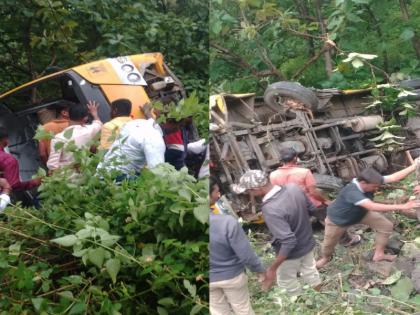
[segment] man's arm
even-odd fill
[[[420,205],[420,201],[414,200],[408,201],[407,203],[403,204],[385,204],[377,203],[369,199],[365,199],[357,203],[357,205],[371,211],[385,212],[389,211],[408,210],[409,210]]]
[[[415,171],[416,167],[416,166],[415,162],[414,164],[404,169],[394,173],[390,175],[384,176],[384,182],[385,184],[397,182],[401,181],[403,179],[414,171]]]
[[[282,216],[278,215],[274,216],[275,215],[269,215],[269,218],[263,211],[265,221],[274,239],[280,243],[281,243],[281,247],[278,255],[287,257],[290,253],[295,248],[297,244],[297,240],[295,234],[291,229],[289,224]]]
[[[231,247],[235,253],[244,263],[252,272],[256,272],[261,273],[265,271],[265,270],[260,260],[252,248],[247,237],[244,232],[241,226],[233,218],[233,222],[229,224],[228,239]]]
[[[48,159],[47,164],[48,169],[52,171],[58,169],[60,164],[59,163],[63,148],[59,149],[56,149],[56,145],[59,143],[55,138],[51,141],[50,150],[50,154]]]
[[[262,283],[262,288],[263,290],[267,290],[272,287],[273,284],[276,278],[277,271],[278,267],[288,258],[286,256],[278,255],[275,260],[272,264],[266,271],[265,278]]]
[[[309,170],[305,178],[305,186],[307,187],[309,195],[315,199],[323,203],[324,203],[328,200],[316,186],[316,182],[315,178],[310,170]]]
[[[40,185],[40,179],[35,179],[21,182],[19,172],[19,166],[18,162],[15,158],[11,158],[6,168],[3,172],[3,176],[5,180],[9,183],[13,190],[20,191],[28,190]]]
[[[39,154],[41,159],[44,164],[46,164],[48,160],[48,147],[49,141],[45,140],[40,140],[38,144]]]
[[[0,178],[0,185],[1,193],[7,194],[11,194],[10,193],[12,189],[11,186],[6,179],[2,178]]]

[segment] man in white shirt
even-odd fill
[[[67,146],[72,143],[78,148],[89,147],[90,143],[101,130],[102,126],[102,123],[99,118],[97,108],[98,110],[98,104],[90,100],[87,106],[78,104],[69,108],[69,117],[70,121],[68,127],[54,137],[51,142],[51,152],[47,164],[48,170],[53,171],[65,166],[73,164],[75,162],[73,153],[66,150]],[[93,121],[91,125],[87,124],[89,113],[93,116]]]
[[[163,133],[160,127],[152,117],[148,119],[139,119],[128,122],[123,126],[118,137],[114,142],[104,157],[104,160],[98,166],[98,170],[104,169],[109,172],[116,171],[120,173],[116,180],[138,175],[145,166],[152,168],[161,163],[165,163],[165,144],[163,138]]]

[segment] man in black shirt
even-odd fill
[[[414,201],[410,201],[404,204],[395,204],[391,205],[378,203],[372,201],[375,192],[382,184],[396,182],[401,180],[415,170],[415,164],[400,171],[388,176],[383,176],[372,168],[368,168],[362,171],[359,177],[348,184],[340,191],[336,199],[327,209],[324,239],[322,247],[322,256],[317,262],[317,269],[321,268],[327,264],[331,259],[336,245],[349,226],[359,223],[366,224],[376,231],[375,246],[375,251],[372,259],[374,262],[383,261],[392,261],[397,257],[394,255],[388,255],[384,253],[385,248],[389,237],[393,229],[393,224],[378,212],[409,210],[416,206],[418,202]]]

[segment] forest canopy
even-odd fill
[[[25,0],[17,2],[13,0],[5,0],[0,3],[1,24],[0,29],[0,93],[42,76],[52,70],[59,68],[63,69],[103,58],[150,52],[161,52],[176,75],[182,80],[188,91],[201,90],[200,95],[204,100],[208,97],[206,89],[208,77],[208,3],[197,0],[158,1],[114,0],[55,0]]]
[[[354,88],[371,86],[379,82],[396,81],[420,76],[420,35],[417,28],[420,23],[420,2],[405,0],[287,0],[283,1],[267,0],[212,0],[210,18],[210,76],[212,92],[262,92],[269,83],[284,80],[298,81],[304,85],[317,87]],[[360,65],[343,62],[351,52],[376,55],[370,66],[364,67]]]

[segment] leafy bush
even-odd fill
[[[75,156],[80,164],[81,173],[76,175],[69,169],[60,171],[45,179],[40,189],[41,209],[25,209],[18,205],[6,210],[6,218],[0,225],[0,277],[2,285],[0,289],[0,314],[161,314],[208,314],[208,233],[207,180],[199,181],[187,174],[187,170],[176,171],[171,165],[163,164],[151,170],[144,170],[138,179],[117,184],[113,180],[113,174],[104,173],[96,174],[96,166],[102,154],[92,155],[86,151],[77,151]]]

